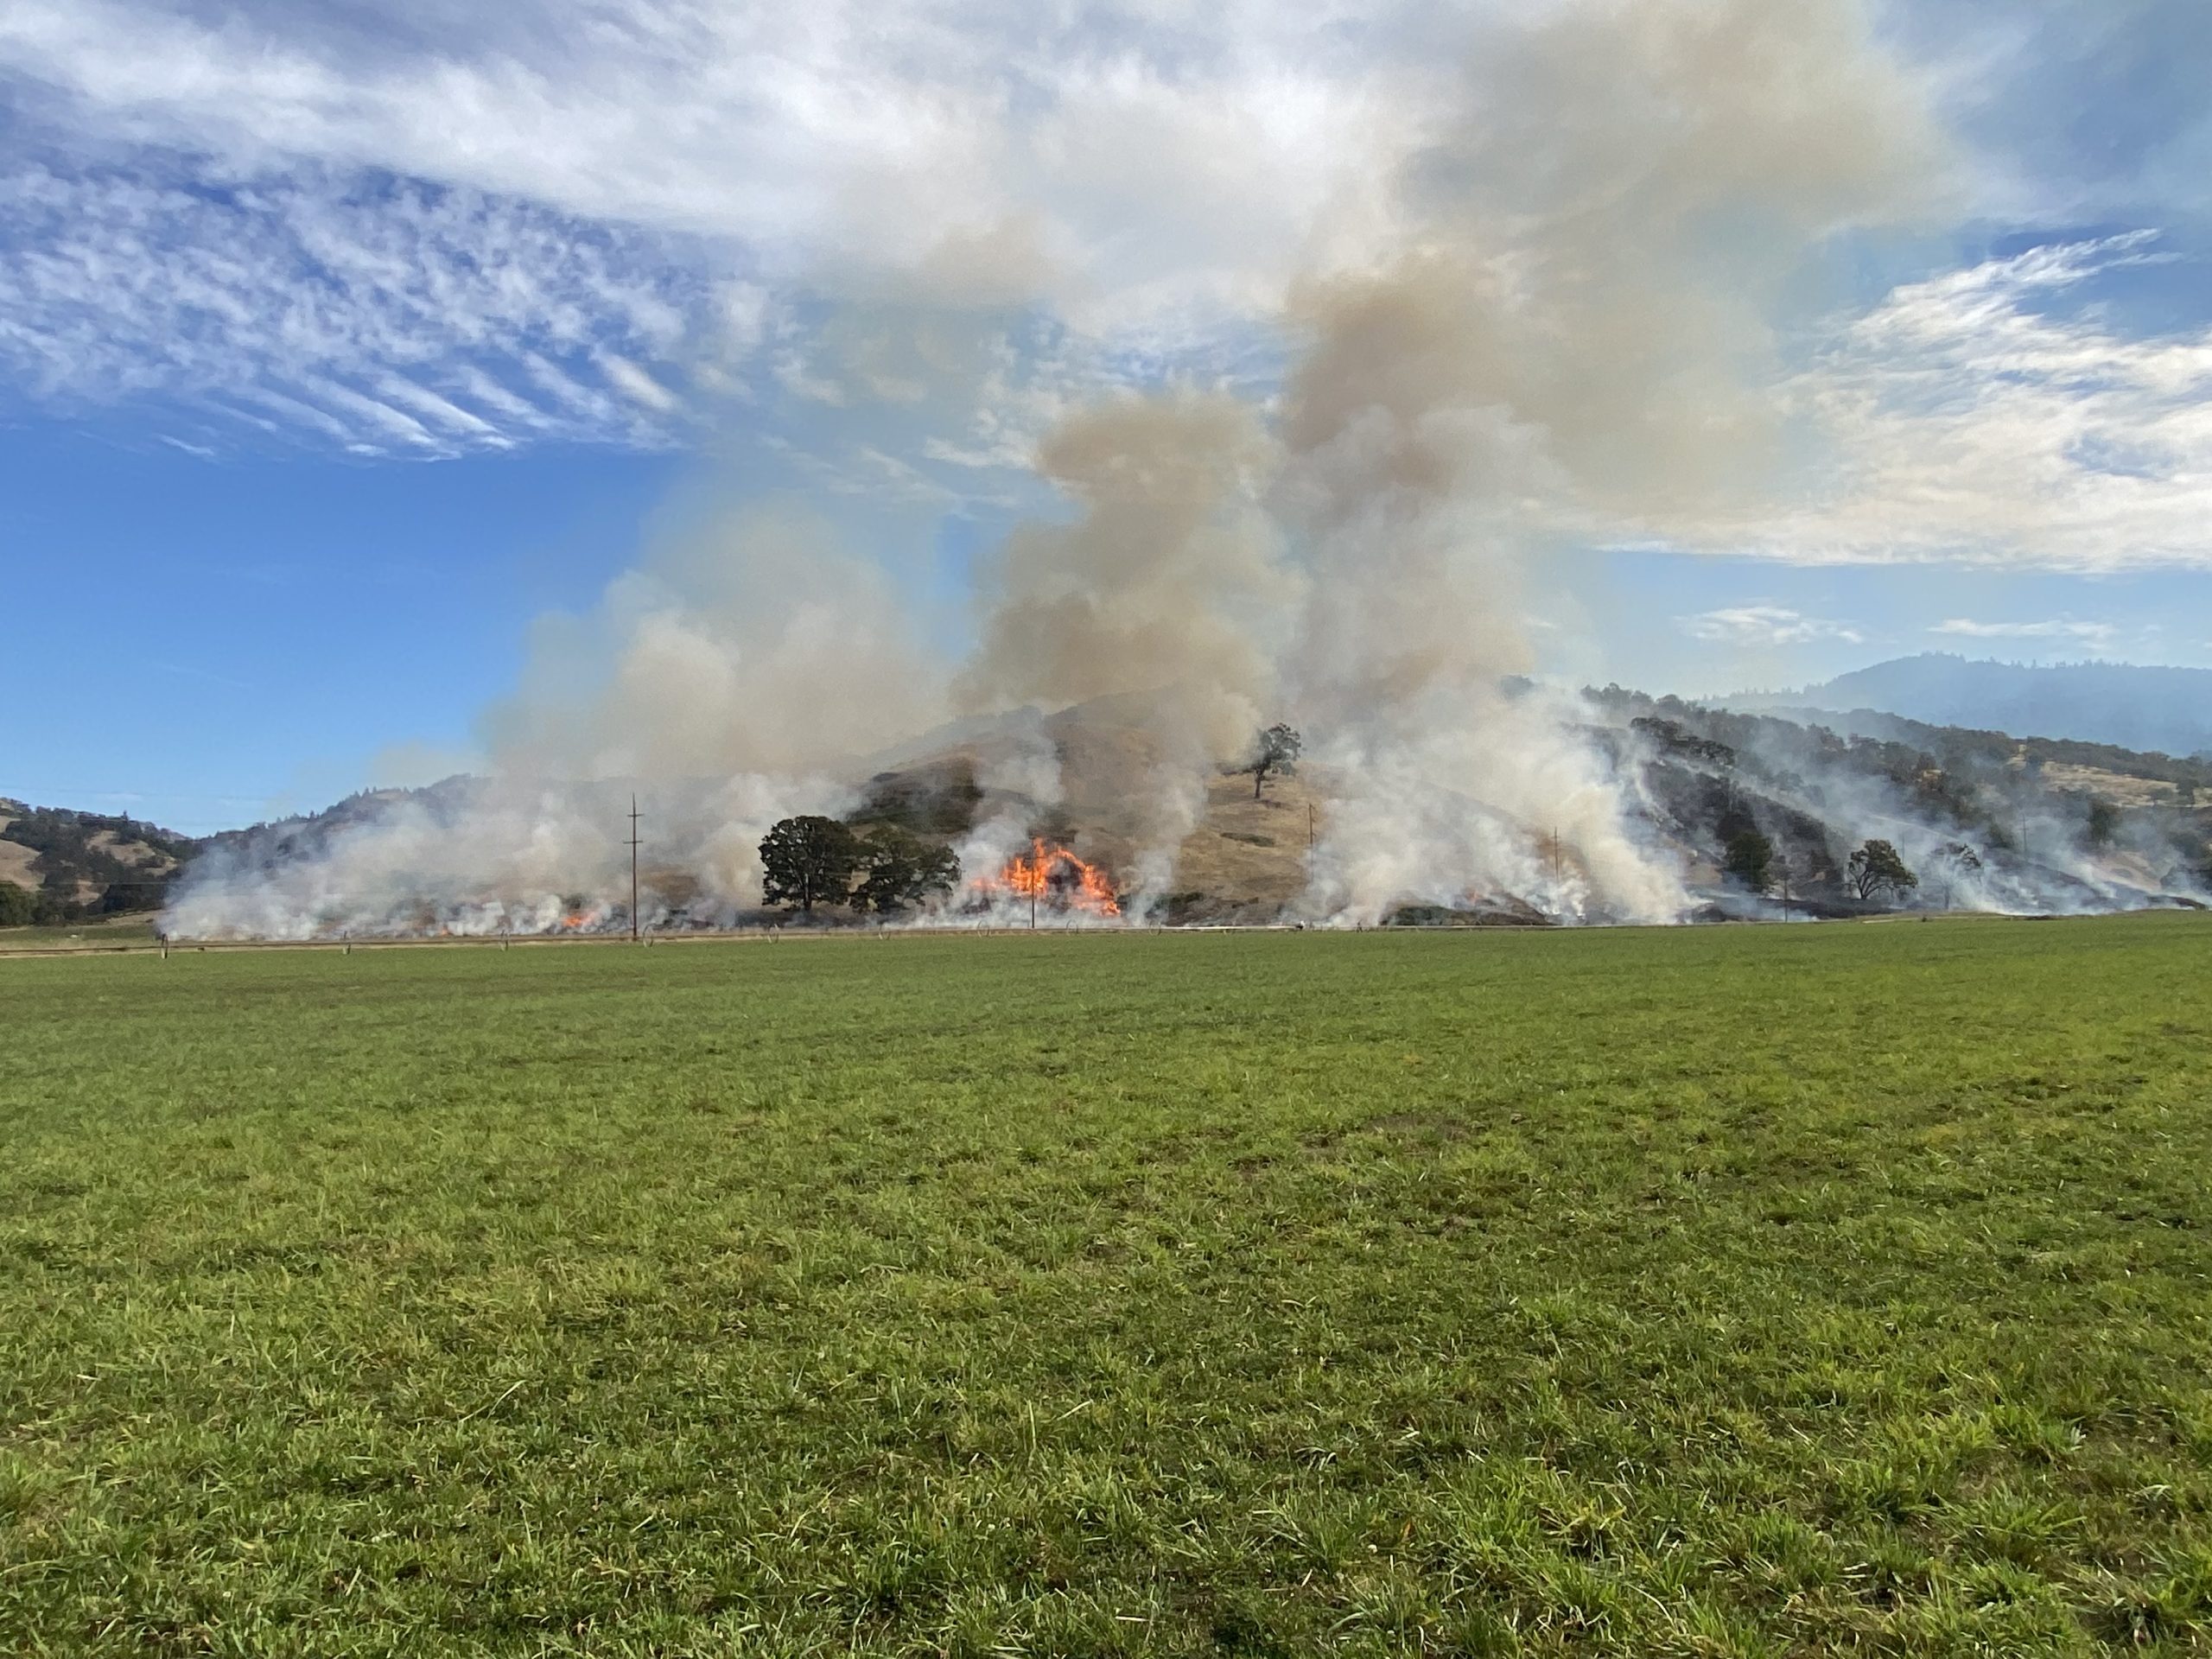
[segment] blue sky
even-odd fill
[[[448,464],[382,465],[321,455],[245,454],[207,461],[129,435],[75,424],[19,427],[0,437],[0,537],[28,555],[10,563],[21,626],[9,654],[27,721],[11,723],[5,793],[105,809],[146,797],[161,822],[192,831],[325,804],[368,781],[420,782],[473,747],[474,711],[514,683],[530,620],[543,610],[587,607],[687,465],[679,454],[569,446]]]
[[[1243,8],[1179,24],[1147,8],[824,6],[809,13],[645,0],[519,4],[462,18],[426,3],[205,5],[185,0],[17,0],[0,19],[0,558],[16,692],[0,752],[0,792],[210,829],[477,761],[490,709],[527,675],[537,618],[594,613],[608,585],[746,502],[801,499],[885,581],[931,649],[964,649],[973,569],[1018,518],[1059,510],[1027,465],[1039,435],[1085,400],[1170,383],[1274,397],[1288,353],[1281,319],[1303,276],[1397,234],[1370,188],[1411,156],[1436,19],[1427,7]],[[1769,289],[1764,380],[1796,444],[1782,486],[1749,500],[1545,537],[1524,583],[1529,634],[1550,671],[1691,693],[1800,683],[1910,651],[2212,664],[2212,11],[2196,0],[1949,1],[1866,11],[1872,58],[1929,112],[1929,188],[1883,217],[1817,240]]]

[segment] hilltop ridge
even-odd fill
[[[1715,706],[1754,712],[1816,712],[1831,719],[1842,711],[1876,711],[1938,726],[1999,731],[2020,736],[2096,742],[2134,752],[2185,756],[2212,753],[2212,670],[2102,662],[2042,664],[1975,660],[1948,653],[1930,652],[1883,661],[1794,691],[1735,693],[1710,700]]]
[[[1032,708],[944,728],[810,784],[754,779],[549,783],[457,777],[423,790],[365,791],[320,813],[211,838],[171,919],[180,931],[257,936],[584,930],[628,925],[627,811],[634,786],[651,814],[639,890],[647,925],[677,931],[778,919],[760,901],[753,848],[776,817],[826,810],[867,836],[904,835],[955,855],[968,885],[995,887],[1009,855],[1042,838],[1106,872],[1135,916],[1173,924],[1341,919],[1324,891],[1332,824],[1352,781],[1317,759],[1255,792],[1250,778],[1200,760],[1148,699],[1118,696],[1045,714]],[[2212,893],[2212,763],[2111,746],[1920,722],[1872,712],[1837,721],[1712,708],[1611,687],[1586,692],[1571,739],[1623,792],[1629,837],[1688,894],[1675,919],[1853,914],[1916,905],[2035,913],[2202,904]],[[1420,803],[1421,821],[1473,826],[1501,855],[1474,885],[1408,862],[1358,918],[1451,924],[1622,919],[1585,848],[1447,779]],[[1874,841],[1891,846],[1921,881],[1870,893],[1852,877],[1852,855]]]
[[[197,840],[129,817],[48,807],[0,797],[0,925],[70,922],[88,915],[156,911],[166,902],[169,884],[199,849]]]

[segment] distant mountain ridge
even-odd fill
[[[2010,664],[1933,652],[1888,660],[1794,691],[1738,694],[1713,700],[1718,705],[1745,711],[1870,709],[1930,724],[2108,744],[2136,751],[2187,756],[2212,752],[2212,670],[2098,662],[2061,664]]]

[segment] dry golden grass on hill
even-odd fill
[[[26,888],[36,888],[40,884],[40,879],[34,868],[37,855],[33,849],[14,842],[0,840],[0,881],[10,882]],[[3,828],[9,820],[0,819],[0,828]]]
[[[2122,808],[2136,808],[2172,803],[2177,794],[2176,786],[2169,781],[2085,766],[2051,762],[2044,765],[2041,776],[2045,787],[2055,791],[2086,794],[2103,798]]]
[[[1179,734],[1161,728],[1147,698],[1099,699],[1045,720],[1033,739],[1008,734],[973,739],[876,781],[895,792],[903,782],[957,764],[984,785],[977,819],[1009,809],[1125,877],[1147,850],[1173,842],[1188,788],[1204,791],[1198,823],[1179,841],[1173,886],[1177,893],[1204,894],[1206,915],[1247,919],[1279,914],[1306,887],[1306,854],[1326,819],[1322,790],[1310,776],[1270,777],[1257,800],[1249,775],[1192,768]]]
[[[1309,778],[1270,778],[1261,798],[1255,801],[1249,776],[1217,777],[1208,784],[1205,814],[1196,830],[1180,845],[1175,878],[1177,890],[1205,893],[1226,912],[1249,908],[1275,914],[1295,899],[1306,885],[1306,855],[1323,821],[1320,800]]]

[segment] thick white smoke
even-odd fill
[[[205,852],[162,922],[177,937],[296,939],[438,934],[486,937],[627,927],[630,872],[627,814],[634,794],[653,837],[639,873],[639,916],[646,927],[730,925],[761,903],[758,843],[776,819],[795,812],[840,813],[853,804],[850,790],[830,781],[746,772],[710,783],[542,783],[506,777],[460,779],[390,804],[371,801],[300,846],[271,834]]]
[[[1774,355],[1765,317],[1772,290],[1827,233],[1897,208],[1932,147],[1909,89],[1880,65],[1851,5],[1774,6],[1729,3],[1573,8],[1471,69],[1460,114],[1403,172],[1409,232],[1373,269],[1310,285],[1300,307],[1313,341],[1285,396],[1283,507],[1311,576],[1293,682],[1342,791],[1315,868],[1321,910],[1369,920],[1394,901],[1515,893],[1560,916],[1658,920],[1686,905],[1677,859],[1642,842],[1631,827],[1630,786],[1577,732],[1585,714],[1555,696],[1510,694],[1504,682],[1534,665],[1523,622],[1526,589],[1561,536],[1656,534],[1677,515],[1764,486],[1772,472],[1777,416],[1763,387]]]
[[[883,569],[846,551],[827,524],[798,508],[780,504],[742,512],[664,546],[650,563],[611,584],[596,614],[542,623],[520,690],[486,715],[486,735],[494,771],[515,778],[700,779],[755,772],[790,777],[876,750],[936,724],[944,714],[943,666],[918,642],[910,609]]]

